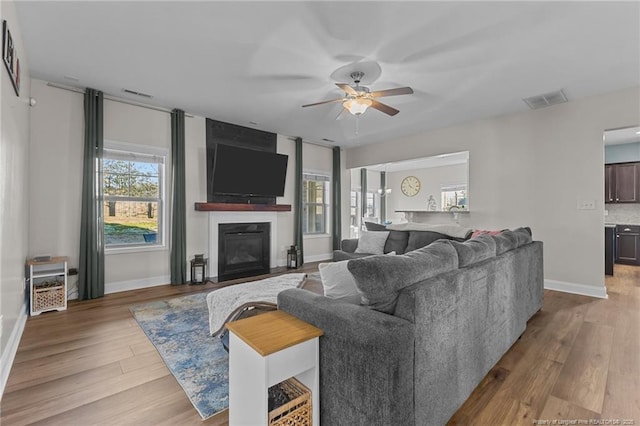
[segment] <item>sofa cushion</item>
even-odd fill
[[[408,243],[409,236],[409,232],[403,231],[398,231],[390,230],[384,248],[384,252],[387,253],[394,251],[398,254],[404,254]]]
[[[364,257],[369,256],[372,254],[362,253],[358,253],[350,252],[342,250],[334,250],[333,253],[333,261],[336,262],[345,260],[349,260]]]
[[[426,246],[432,243],[437,240],[442,239],[446,239],[451,238],[447,236],[447,235],[432,231],[409,231],[408,240],[405,252],[409,252]]]
[[[496,243],[496,254],[497,256],[514,249],[518,247],[517,242],[517,236],[513,232],[509,230],[504,230],[500,235],[491,236]]]
[[[372,222],[365,221],[365,226],[368,231],[387,231],[387,229],[385,225],[380,224]]]
[[[496,256],[496,243],[490,235],[480,235],[475,238],[462,242],[451,241],[451,243],[456,250],[458,255],[459,268],[462,268],[490,258]]]
[[[393,314],[399,293],[404,288],[418,282],[442,273],[458,269],[458,256],[456,250],[448,240],[442,240],[403,255],[391,256],[371,256],[359,259],[350,260],[347,264],[349,271],[353,274],[358,289],[362,296],[362,304],[379,311]]]
[[[347,267],[348,260],[330,263],[320,263],[318,266],[325,297],[344,300],[348,302],[360,304],[360,294],[356,286],[355,279]]]
[[[389,232],[390,231],[362,231],[360,236],[358,240],[358,245],[354,253],[380,254],[383,254],[385,245]]]
[[[519,247],[532,242],[532,238],[531,229],[528,227],[521,227],[511,231],[515,234],[517,241],[518,248]]]

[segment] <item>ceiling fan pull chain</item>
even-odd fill
[[[360,114],[356,115],[355,133],[356,136],[360,135],[359,134],[359,115]]]

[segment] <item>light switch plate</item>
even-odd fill
[[[577,209],[580,210],[595,210],[596,202],[595,200],[579,200],[578,202]]]

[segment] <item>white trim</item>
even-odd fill
[[[20,312],[6,346],[2,354],[0,365],[1,370],[0,374],[0,399],[1,399],[13,364],[26,323],[28,317],[27,312],[27,304],[24,302],[19,312]]]
[[[572,283],[553,280],[545,279],[544,282],[544,288],[550,290],[558,291],[568,293],[581,295],[598,298],[607,299],[608,297],[605,285],[600,287],[576,283]]]
[[[118,292],[133,290],[170,284],[170,275],[165,276],[149,277],[141,279],[108,283],[105,283],[105,294],[117,293]]]
[[[310,256],[304,255],[304,259],[305,263],[308,262],[314,262],[332,260],[333,254],[331,253],[325,253],[327,254],[322,254]]]

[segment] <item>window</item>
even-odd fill
[[[327,219],[330,180],[329,176],[323,175],[304,173],[303,178],[303,234],[325,234],[327,227]]]
[[[457,207],[461,209],[465,209],[468,207],[467,188],[466,184],[462,184],[458,185],[452,185],[442,186],[441,192],[442,208],[443,211],[449,211],[453,207]]]
[[[166,152],[148,147],[119,143],[105,142],[103,161],[103,187],[104,203],[103,208],[105,248],[113,248],[155,246],[163,246],[164,165],[166,157]]]

